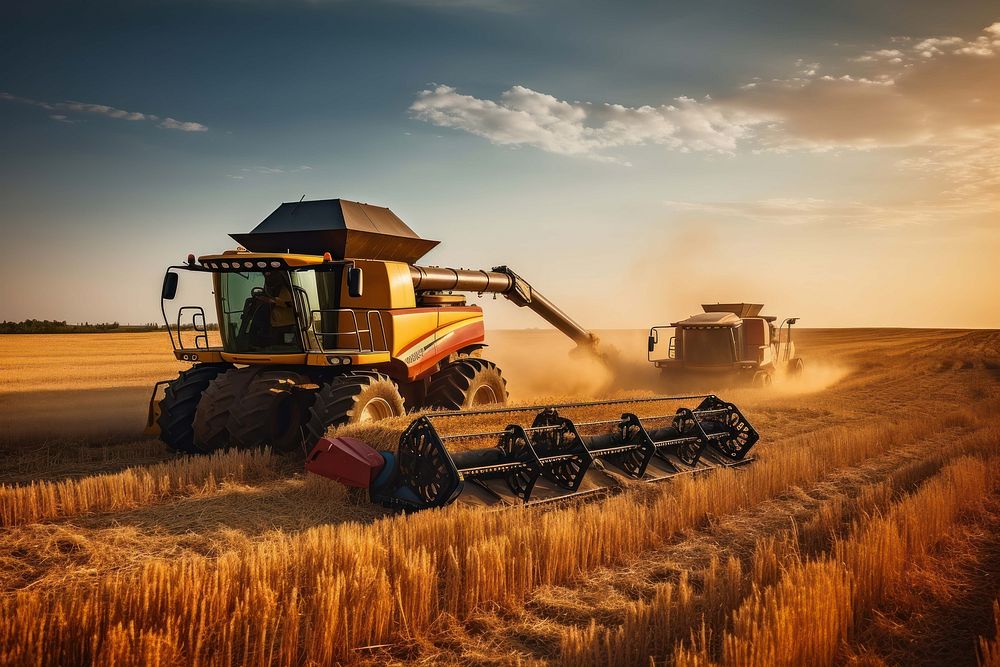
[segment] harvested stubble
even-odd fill
[[[84,440],[68,441],[64,439],[29,448],[21,447],[11,450],[0,449],[0,483],[11,485],[34,481],[41,477],[49,480],[60,479],[81,478],[89,475],[119,471],[131,467],[160,462],[173,455],[160,440],[130,438],[123,442],[104,441],[96,443]]]
[[[874,516],[881,516],[899,494],[911,491],[935,475],[934,485],[925,485],[920,494],[909,497],[907,508],[920,503],[944,485],[967,481],[961,464],[972,461],[971,487],[962,491],[963,502],[982,500],[976,494],[984,481],[981,460],[963,458],[949,464],[964,453],[988,454],[995,451],[996,429],[986,428],[971,434],[942,449],[933,451],[893,472],[886,480],[862,487],[855,498],[836,497],[825,502],[802,528],[792,524],[786,531],[758,539],[745,577],[742,563],[731,555],[723,567],[715,555],[699,578],[701,582],[696,593],[686,570],[677,582],[659,583],[649,597],[626,604],[621,624],[607,628],[592,621],[587,627],[567,627],[560,636],[560,663],[571,665],[636,665],[650,658],[671,662],[680,656],[697,662],[720,658],[721,635],[735,625],[738,609],[747,609],[746,599],[778,583],[791,610],[788,617],[767,619],[779,623],[768,627],[770,632],[804,632],[816,618],[816,628],[838,627],[839,602],[846,602],[846,615],[850,617],[854,600],[843,597],[839,585],[819,591],[829,599],[799,596],[799,590],[806,582],[825,581],[833,566],[809,564],[824,560],[845,542],[838,534],[857,531]],[[799,664],[824,664],[837,645],[822,640],[797,657]],[[698,629],[700,652],[693,654],[685,642],[693,640],[692,629]],[[741,655],[725,664],[742,664],[747,655]],[[940,523],[943,515],[930,513],[931,523]],[[767,656],[756,664],[766,664],[776,656]],[[901,510],[895,508],[889,513],[897,517]],[[794,564],[800,569],[790,572],[789,564]],[[934,504],[937,509],[955,506]],[[919,515],[909,519],[919,523]]]
[[[174,495],[206,493],[217,488],[220,483],[227,481],[242,482],[261,479],[274,474],[274,462],[271,453],[266,451],[227,451],[204,457],[186,457],[167,462],[139,468],[129,468],[121,472],[59,481],[39,481],[19,486],[0,485],[0,526],[12,526],[103,511],[115,511],[143,506]]]
[[[923,557],[937,542],[944,538],[963,513],[976,511],[996,485],[1000,459],[985,460],[965,457],[957,460],[912,495],[895,504],[885,515],[857,522],[850,537],[838,541],[829,557],[791,563],[775,586],[757,588],[731,618],[732,629],[723,635],[721,665],[832,665],[846,638],[902,579],[907,565]],[[710,644],[696,641],[694,647],[679,646],[674,655],[678,665],[717,665]]]

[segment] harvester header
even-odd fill
[[[362,440],[350,436],[321,438],[307,458],[306,470],[352,487],[366,489],[371,501],[389,508],[410,511],[444,506],[456,502],[477,505],[535,504],[612,492],[628,481],[655,482],[742,465],[753,460],[747,455],[759,439],[757,432],[735,405],[712,395],[639,398],[468,411],[432,412],[416,419],[401,433],[396,451],[377,451]],[[476,432],[455,431],[455,422],[471,419],[509,424],[501,429]],[[601,419],[575,418],[573,412],[619,408],[621,417]],[[696,406],[664,411],[666,405],[698,399]]]

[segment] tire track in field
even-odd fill
[[[649,600],[659,582],[678,581],[683,573],[690,573],[695,587],[713,557],[722,560],[734,556],[744,563],[745,571],[761,538],[797,535],[797,526],[802,526],[832,502],[856,499],[865,488],[896,479],[894,486],[898,492],[932,478],[961,448],[944,428],[932,436],[836,471],[807,490],[792,486],[783,497],[763,503],[753,508],[718,518],[710,525],[682,536],[660,549],[646,553],[634,561],[618,567],[596,570],[570,585],[545,587],[537,591],[519,615],[485,614],[453,631],[465,633],[461,643],[452,637],[433,658],[460,661],[485,654],[488,648],[496,655],[543,661],[557,660],[561,630],[569,626],[586,627],[591,621],[608,627],[621,624],[624,605],[637,600]],[[501,660],[481,660],[485,664],[506,664]],[[971,431],[965,439],[976,437]],[[456,648],[467,642],[469,647]]]

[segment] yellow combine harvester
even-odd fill
[[[485,335],[482,309],[455,292],[499,293],[520,306],[529,307],[585,348],[593,349],[597,340],[506,266],[487,271],[414,266],[415,262],[439,242],[420,238],[387,208],[337,199],[283,204],[249,233],[232,235],[242,248],[195,258],[166,270],[160,302],[177,359],[194,363],[175,380],[157,383],[151,398],[147,429],[177,451],[201,453],[228,446],[252,447],[267,445],[283,451],[314,442],[332,425],[391,417],[416,408],[456,409],[507,402],[506,382],[495,364],[481,358]],[[180,271],[212,274],[221,346],[210,346],[206,314],[200,306],[181,306],[171,322],[165,305],[176,297]],[[193,331],[186,342],[181,333]]]
[[[701,398],[698,407],[643,417],[628,412],[615,419],[586,422],[565,417],[566,410],[591,404],[502,408],[508,397],[505,380],[496,364],[480,357],[486,341],[482,309],[468,304],[462,293],[495,293],[534,311],[585,350],[595,352],[598,340],[505,265],[484,271],[414,265],[438,242],[420,238],[387,208],[336,199],[283,204],[249,233],[232,235],[242,248],[195,258],[166,270],[160,302],[177,359],[193,364],[173,380],[156,383],[150,401],[147,430],[181,453],[204,453],[230,446],[246,448],[269,446],[281,451],[305,448],[308,470],[353,486],[368,488],[372,500],[394,508],[417,509],[448,504],[462,495],[483,502],[528,502],[588,493],[618,484],[604,469],[607,463],[627,478],[650,481],[742,463],[758,436],[736,407],[713,396],[608,401],[607,406]],[[436,411],[416,419],[401,435],[397,452],[379,452],[354,438],[324,438],[330,426],[388,418],[424,408]],[[208,273],[212,277],[221,345],[211,346],[207,316],[200,306],[181,306],[171,322],[165,306],[176,298],[181,272]],[[482,433],[441,434],[436,425],[470,416],[483,418],[485,408],[489,419],[503,419],[506,429]],[[458,438],[492,445],[481,449],[450,452],[444,444]]]

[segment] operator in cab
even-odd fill
[[[296,319],[293,301],[293,297],[287,274],[283,272],[273,271],[264,272],[264,288],[262,293],[257,294],[257,299],[268,306],[270,336],[275,343],[293,343],[296,333]]]

